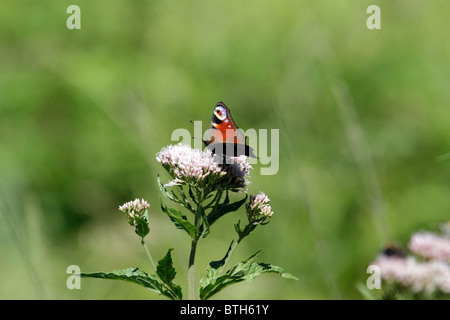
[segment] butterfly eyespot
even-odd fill
[[[218,119],[222,121],[226,119],[227,115],[227,113],[225,109],[223,107],[219,106],[217,108],[216,106],[214,113]]]
[[[228,155],[233,157],[237,156],[244,155],[256,158],[252,148],[247,144],[246,139],[247,138],[238,128],[234,122],[228,108],[221,102],[219,102],[214,109],[210,127],[211,131],[211,136],[210,140],[203,140],[204,144],[208,148],[214,153],[219,152],[218,154]],[[218,149],[225,148],[225,152],[227,152],[230,145],[234,146],[234,151],[228,154],[226,154]]]

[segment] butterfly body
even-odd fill
[[[210,128],[211,135],[210,140],[203,140],[206,147],[214,153],[226,156],[232,156],[236,157],[242,155],[256,157],[253,152],[253,149],[247,145],[247,138],[236,125],[227,106],[222,102],[218,102],[215,107],[212,118]]]

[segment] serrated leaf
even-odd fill
[[[177,198],[173,192],[172,193],[172,194],[168,192],[165,186],[164,185],[161,181],[159,175],[157,177],[158,185],[162,194],[167,198],[172,201],[173,201],[177,203],[182,203],[182,201]]]
[[[166,213],[175,224],[177,228],[185,230],[192,238],[197,238],[198,233],[198,229],[192,224],[188,221],[186,217],[182,215],[182,213],[178,210],[171,208],[166,207],[161,201],[161,208],[164,213]]]
[[[227,274],[219,276],[220,272],[220,267],[219,269],[215,269],[211,267],[208,267],[207,276],[200,281],[200,287],[199,291],[200,299],[206,300],[226,287],[232,284],[237,283],[244,280],[238,277],[233,278],[231,275]]]
[[[167,214],[170,219],[175,225],[177,229],[181,229],[184,230],[183,226],[179,223],[169,214],[164,210],[171,210],[167,206],[163,207],[165,208],[161,207],[164,213],[165,212]],[[187,220],[187,218],[186,216],[181,214],[181,219],[186,220]],[[171,209],[173,210],[175,210],[176,209]]]
[[[140,217],[136,217],[134,218],[135,222],[135,233],[141,237],[143,239],[150,231],[149,225],[148,224],[147,215],[146,215],[141,218]]]
[[[114,270],[111,272],[103,272],[85,273],[81,273],[80,276],[84,278],[92,278],[114,280],[120,280],[129,282],[137,284],[157,293],[166,296],[171,299],[178,299],[175,295],[165,288],[163,284],[155,274],[149,275],[143,271],[138,268],[126,268],[128,269]]]
[[[209,225],[211,225],[218,219],[229,212],[236,211],[245,203],[248,197],[247,193],[245,197],[245,198],[230,204],[228,193],[227,194],[224,201],[224,202],[220,204],[213,208],[211,212],[208,214],[207,218]]]
[[[173,283],[176,273],[171,256],[171,251],[174,249],[169,249],[165,257],[158,262],[157,268],[156,272],[161,281],[164,282],[171,292],[180,299],[182,299],[181,287]]]
[[[285,273],[283,269],[279,267],[264,263],[256,262],[256,257],[260,250],[246,260],[239,263],[221,276],[220,275],[222,266],[215,268],[210,265],[208,269],[206,278],[202,279],[200,283],[200,298],[204,300],[208,299],[229,285],[243,281],[252,282],[258,275],[265,273],[277,273],[286,278],[296,279],[295,277],[289,274]]]

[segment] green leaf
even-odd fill
[[[218,219],[227,213],[234,211],[237,211],[246,201],[248,197],[247,193],[244,199],[243,197],[243,199],[230,204],[229,196],[228,195],[228,191],[224,201],[224,202],[214,207],[210,213],[209,213],[207,218],[209,225],[211,225]]]
[[[253,231],[257,226],[257,225],[250,224],[250,223],[245,226],[244,229],[241,229],[240,224],[240,220],[238,220],[238,222],[234,225],[236,233],[239,235],[238,243],[241,241]]]
[[[174,224],[175,224],[176,228],[180,229],[184,229],[182,225],[176,221],[178,220],[174,218],[173,215],[178,215],[176,216],[182,215],[179,218],[187,221],[187,217],[185,215],[181,214],[181,212],[175,209],[168,208],[167,206],[163,206],[163,205],[161,201],[161,207],[162,211],[166,213]],[[178,211],[178,213],[174,212],[176,211]],[[173,211],[173,212],[169,212],[169,211]]]
[[[174,222],[177,228],[185,230],[192,238],[197,238],[198,234],[198,229],[192,224],[188,221],[186,217],[182,215],[182,213],[178,210],[171,208],[169,208],[162,203],[162,200],[161,202],[161,207],[162,211],[168,215],[170,219]]]
[[[234,225],[236,233],[237,233],[239,237],[240,237],[243,231],[240,226],[240,220],[238,220],[238,222]]]
[[[159,175],[157,177],[158,185],[162,194],[167,198],[172,201],[176,202],[177,203],[183,203],[182,201],[177,198],[173,192],[172,193],[172,194],[168,192],[166,188],[162,182],[161,181]]]
[[[220,275],[222,266],[215,268],[210,265],[207,271],[207,276],[200,281],[200,299],[206,300],[226,287],[232,284],[244,281],[251,282],[259,275],[265,273],[279,273],[282,277],[299,280],[297,278],[289,274],[285,273],[283,269],[279,267],[264,263],[256,262],[256,257],[260,250],[246,260],[236,265],[224,274]]]
[[[158,262],[157,268],[156,272],[161,281],[164,282],[171,292],[180,299],[182,299],[182,292],[180,286],[173,283],[173,279],[175,278],[176,272],[172,262],[171,251],[174,249],[169,249],[165,257]]]
[[[229,285],[243,281],[243,279],[235,278],[234,280],[231,275],[227,274],[220,276],[220,272],[221,268],[215,269],[210,266],[207,270],[207,274],[206,278],[202,278],[200,282],[199,294],[201,300],[206,300],[223,289]]]
[[[212,261],[210,262],[210,266],[214,269],[218,269],[218,268],[223,266],[224,265],[227,258],[234,242],[234,240],[233,239],[227,251],[225,257],[220,260],[216,261]]]
[[[157,177],[159,187],[161,192],[164,196],[170,200],[180,204],[190,211],[193,212],[194,210],[186,196],[182,185],[178,185],[176,186],[181,197],[181,199],[176,195],[174,191],[169,192],[161,181],[159,175]],[[196,203],[195,198],[191,196],[192,200]],[[189,185],[189,190],[191,194],[191,191],[190,187]]]
[[[93,278],[115,280],[119,280],[126,281],[137,284],[157,293],[166,296],[171,299],[178,299],[174,294],[165,288],[163,284],[158,278],[155,274],[149,275],[143,271],[138,268],[126,268],[128,269],[115,270],[111,272],[80,273],[80,276],[84,278]]]
[[[134,218],[135,222],[135,232],[143,239],[150,231],[150,229],[148,225],[147,214],[148,216],[147,209],[143,217],[136,217]]]

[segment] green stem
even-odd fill
[[[189,255],[188,274],[188,296],[190,300],[195,300],[195,283],[194,279],[195,269],[195,256],[196,252],[197,244],[200,238],[200,234],[194,238],[192,238],[190,256]],[[195,216],[195,227],[199,230],[202,223],[202,215],[201,213],[203,209],[202,204],[204,199],[204,195],[203,190],[197,190],[197,195],[198,199],[196,203],[198,203],[197,210]]]
[[[196,249],[198,241],[198,239],[192,239],[190,255],[189,259],[188,274],[188,296],[190,300],[195,300],[195,283],[194,278],[195,270],[194,266]]]
[[[235,241],[233,245],[228,254],[227,258],[226,258],[222,269],[219,276],[222,276],[225,271],[228,264],[231,259],[232,256],[239,243],[247,236],[256,228],[256,226],[251,224],[248,224],[244,229],[240,235],[237,241]]]
[[[239,239],[237,242],[236,240],[229,252],[222,269],[219,275],[219,277],[223,275],[223,274],[226,270],[226,268],[235,250],[239,243]]]
[[[141,238],[141,244],[144,248],[151,263],[155,275],[164,286],[167,290],[169,290],[176,299],[180,300],[180,297],[165,283],[161,280],[157,273],[157,269],[153,259],[147,246],[145,243],[143,238]]]
[[[143,238],[141,238],[141,243],[145,250],[150,261],[153,268],[154,273],[156,274],[156,266],[152,257],[148,248],[145,243]]]
[[[216,194],[213,199],[209,204],[204,207],[206,209],[217,206],[219,201],[220,201],[223,191],[220,189],[218,189],[216,193]]]

